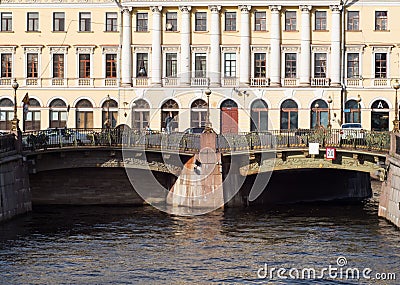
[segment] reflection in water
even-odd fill
[[[35,208],[33,213],[0,225],[0,284],[211,284],[265,284],[266,280],[257,280],[257,269],[267,264],[272,267],[296,268],[313,267],[320,269],[329,265],[336,266],[336,259],[340,256],[347,257],[349,267],[370,267],[376,272],[395,272],[400,279],[400,238],[397,230],[385,221],[377,217],[377,196],[367,203],[351,205],[312,204],[283,206],[265,209],[261,208],[232,209],[218,210],[203,216],[188,217],[172,216],[149,207],[47,207]],[[273,284],[372,284],[366,280],[352,282],[340,280],[299,280],[291,281],[274,279]],[[380,283],[375,284],[397,284],[388,282]],[[379,188],[379,184],[374,184],[375,190]]]

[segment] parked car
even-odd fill
[[[339,136],[341,145],[342,144],[350,143],[353,144],[354,142],[358,143],[362,143],[365,139],[365,134],[361,124],[359,123],[346,123],[341,125],[340,136]]]
[[[184,134],[200,134],[204,132],[205,128],[206,127],[191,127],[193,128],[189,128],[184,131]]]

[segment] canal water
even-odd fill
[[[400,284],[400,231],[384,220],[377,217],[377,210],[379,183],[373,182],[375,196],[364,204],[308,204],[261,208],[229,209],[216,211],[206,215],[193,217],[172,216],[150,207],[35,207],[33,212],[0,225],[0,284],[304,284]],[[372,278],[393,279],[394,273],[398,281],[380,281]],[[357,268],[360,280],[355,280],[356,276]]]

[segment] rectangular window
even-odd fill
[[[117,76],[117,66],[116,68],[117,60],[117,54],[106,54],[106,78],[116,78]]]
[[[83,32],[84,31],[86,32],[91,31],[91,13],[89,12],[82,12],[80,13],[79,14],[79,31]]]
[[[196,12],[195,15],[195,31],[206,31],[207,29],[207,13],[205,12]]]
[[[4,78],[11,78],[12,76],[12,54],[10,53],[4,53],[6,54],[1,54],[1,77]]]
[[[27,56],[27,78],[37,78],[38,76],[38,54],[36,53],[28,53]]]
[[[79,54],[79,78],[90,78],[90,54]]]
[[[166,15],[166,30],[169,31],[177,31],[177,13],[175,12],[167,12]]]
[[[1,31],[12,31],[12,13],[10,12],[2,12],[1,15]]]
[[[202,53],[196,53],[195,56],[195,77],[198,78],[205,78],[206,76],[206,68],[207,70],[206,61],[206,54]]]
[[[315,14],[315,30],[327,30],[327,15],[326,11],[316,11]]]
[[[146,53],[138,53],[137,56],[137,77],[147,77],[148,63],[148,54]]]
[[[254,77],[257,78],[265,78],[266,76],[266,54],[264,53],[255,53],[254,56]]]
[[[266,31],[266,12],[262,12],[257,11],[254,15],[255,15],[255,31]]]
[[[225,31],[236,31],[236,12],[225,12]]]
[[[315,55],[314,60],[315,58],[314,65],[314,77],[317,78],[326,78],[326,71],[327,57],[326,53],[315,53]]]
[[[296,78],[297,76],[297,54],[295,53],[286,53],[285,56],[285,78]]]
[[[136,18],[137,24],[136,31],[141,32],[147,32],[148,30],[148,13],[137,13],[137,20]]]
[[[53,31],[65,31],[65,13],[63,12],[54,12],[53,15]]]
[[[285,14],[285,30],[288,31],[295,31],[296,29],[296,11],[286,11]]]
[[[177,54],[175,53],[167,53],[166,56],[166,76],[169,77],[176,77],[177,75]]]
[[[387,78],[387,54],[385,53],[376,53],[375,56],[375,78]]]
[[[347,78],[358,78],[360,74],[359,71],[359,54],[357,53],[348,53],[347,56]]]
[[[381,30],[379,31],[387,30],[387,11],[376,11],[375,14],[375,30]]]
[[[64,78],[64,54],[53,54],[53,78]]]
[[[27,31],[39,31],[39,13],[37,12],[28,12],[27,15]]]
[[[117,30],[117,13],[113,12],[107,12],[106,15],[106,31],[111,32],[116,32]]]
[[[347,14],[347,30],[352,31],[358,31],[359,29],[359,11],[348,11]]]
[[[225,53],[224,56],[224,76],[227,77],[236,77],[236,54],[234,53]]]

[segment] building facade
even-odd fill
[[[276,129],[314,128],[320,126],[338,128],[344,122],[361,122],[365,129],[378,130],[391,130],[395,114],[396,91],[393,87],[395,80],[400,77],[400,44],[396,39],[400,32],[400,20],[395,15],[400,12],[400,1],[274,1],[215,1],[211,4],[200,0],[185,1],[41,0],[9,0],[0,2],[0,50],[1,66],[0,89],[0,130],[10,130],[14,107],[14,90],[10,87],[15,78],[19,84],[17,91],[17,114],[23,130],[44,129],[50,127],[101,128],[108,124],[112,126],[127,125],[136,129],[150,128],[156,130],[164,130],[167,117],[173,116],[172,129],[176,131],[204,125],[207,119],[207,107],[209,102],[211,123],[217,132],[262,131]],[[29,93],[29,108],[24,113],[22,99]],[[207,98],[206,89],[212,90]]]

